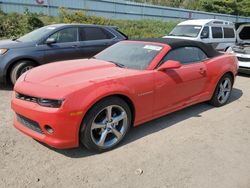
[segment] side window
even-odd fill
[[[205,39],[209,38],[209,27],[207,26],[205,26],[202,31],[201,34],[201,39]]]
[[[63,29],[51,35],[49,38],[54,38],[56,41],[56,43],[61,43],[72,42],[76,42],[77,40],[77,28],[66,28],[68,29]]]
[[[234,38],[235,36],[234,29],[232,28],[228,28],[225,27],[223,28],[224,32],[224,38]]]
[[[197,48],[194,48],[194,52],[197,53],[198,57],[199,57],[199,61],[202,61],[209,58],[207,56],[201,49]]]
[[[212,27],[212,34],[213,38],[223,38],[222,28],[220,27]]]
[[[183,64],[188,64],[203,61],[201,60],[207,59],[207,55],[200,49],[196,47],[183,47],[171,51],[165,56],[161,62],[162,63],[163,63],[168,60],[173,60],[181,62]]]
[[[95,27],[83,27],[79,28],[79,40],[81,41],[98,40],[109,39],[114,38],[114,35],[104,29]]]

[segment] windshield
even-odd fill
[[[179,25],[177,26],[173,29],[169,35],[172,36],[177,36],[192,37],[197,37],[202,27],[197,25]]]
[[[242,30],[240,31],[239,36],[241,40],[250,40],[250,25],[246,25],[248,26],[244,26]]]
[[[147,43],[137,42],[119,42],[96,55],[94,58],[111,62],[122,67],[123,67],[140,70],[145,70],[151,62],[162,49],[163,47],[159,45],[145,44]]]
[[[54,26],[46,26],[41,28],[40,28],[33,31],[17,39],[17,41],[24,42],[31,42],[39,40],[45,35],[55,29],[57,28]]]

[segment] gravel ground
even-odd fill
[[[214,108],[207,104],[199,104],[150,122],[137,128],[133,128],[123,143],[117,148],[112,151],[101,154],[91,153],[83,149],[57,150],[49,148],[20,133],[12,125],[13,113],[10,108],[11,88],[0,88],[0,187],[103,187],[165,187],[192,187],[213,188],[217,187],[224,188],[250,188],[250,77],[242,75],[237,78],[229,104],[220,108]]]

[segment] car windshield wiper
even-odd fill
[[[12,41],[21,42],[21,41],[15,38],[13,38]]]
[[[124,64],[120,63],[110,60],[106,60],[106,61],[114,64],[119,67],[123,68],[126,66]],[[89,59],[98,59],[94,56]]]
[[[180,35],[177,36],[189,37],[195,37],[190,35],[184,34]]]
[[[114,64],[119,67],[124,68],[126,66],[124,64],[112,61],[107,61]]]

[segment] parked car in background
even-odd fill
[[[169,35],[163,37],[166,38],[173,38],[186,39],[190,40],[199,41],[210,44],[216,49],[221,51],[225,51],[231,46],[235,44],[236,40],[235,27],[233,23],[232,22],[214,19],[199,19],[195,20],[190,20],[184,21],[180,23],[171,31]]]
[[[250,23],[236,23],[237,35],[237,41],[236,45],[232,46],[233,47],[228,48],[227,52],[229,52],[233,53],[237,56],[239,65],[239,72],[250,74]]]
[[[126,35],[119,31],[116,27],[95,25],[73,24],[57,24],[43,27],[29,33],[15,40],[8,40],[0,41],[0,82],[10,81],[14,84],[19,76],[28,70],[39,65],[57,61],[84,58],[88,58],[93,56],[109,46],[119,41],[128,39]]]
[[[114,148],[127,134],[131,126],[135,126],[175,111],[200,102],[208,101],[213,105],[218,107],[226,104],[230,96],[238,67],[236,57],[229,53],[220,53],[212,47],[201,42],[173,39],[146,39],[139,41],[122,41],[106,49],[90,59],[83,59],[54,63],[35,68],[25,73],[20,77],[15,85],[11,108],[15,111],[14,122],[15,127],[24,133],[55,148],[67,148],[78,147],[80,142],[91,150],[102,152]]]

